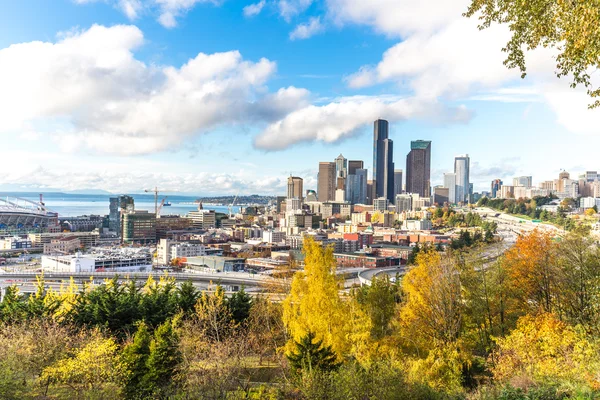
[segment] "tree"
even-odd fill
[[[118,347],[115,341],[111,338],[103,338],[97,332],[92,334],[91,340],[83,347],[76,352],[75,355],[60,360],[53,365],[45,368],[40,380],[61,384],[65,384],[74,389],[78,392],[78,398],[84,392],[99,393],[100,389],[108,384],[116,381],[118,375],[116,367],[117,363],[117,353]]]
[[[600,97],[600,88],[593,88],[589,72],[600,67],[600,32],[597,28],[600,24],[600,3],[594,0],[573,1],[555,0],[527,1],[495,0],[473,0],[465,16],[471,17],[479,13],[480,29],[489,28],[493,23],[508,24],[512,35],[504,50],[508,55],[504,63],[510,68],[519,68],[524,78],[527,70],[524,49],[533,50],[539,47],[556,49],[556,77],[572,76],[571,86],[583,85],[592,98]],[[596,100],[590,107],[600,107],[600,100]]]
[[[513,247],[505,253],[506,268],[510,279],[513,292],[520,300],[524,311],[531,308],[535,311],[552,312],[556,302],[560,272],[557,267],[555,246],[550,235],[536,229],[526,236],[520,236]]]
[[[586,210],[585,213],[586,216],[593,216],[598,212],[592,208],[590,208]]]
[[[294,341],[295,350],[287,355],[292,371],[297,374],[303,371],[311,372],[315,370],[322,371],[331,371],[339,367],[336,355],[332,350],[331,346],[324,346],[322,340],[315,340],[315,334],[309,331],[306,335],[301,338],[298,342]]]
[[[375,340],[380,339],[387,335],[390,330],[390,323],[396,311],[398,296],[398,288],[390,282],[389,278],[386,274],[385,278],[373,278],[370,286],[364,286],[354,294],[359,303],[371,320],[372,327],[371,331],[371,335]]]
[[[463,306],[459,270],[453,258],[444,258],[437,252],[430,250],[417,255],[417,264],[409,270],[402,280],[402,288],[405,299],[400,311],[401,324],[405,335],[410,341],[424,348],[429,348],[436,342],[450,343],[456,341],[459,337],[462,325],[462,318],[461,314]]]
[[[212,295],[203,292],[201,297],[196,306],[195,322],[199,325],[207,339],[218,342],[223,341],[228,333],[233,329],[234,325],[233,319],[225,297],[224,289],[220,286],[217,286],[215,291]]]
[[[235,293],[228,299],[227,304],[231,313],[233,320],[237,323],[242,323],[248,318],[252,304],[252,298],[245,291],[242,286],[241,290]]]
[[[495,379],[501,382],[508,382],[513,379],[518,379],[523,382],[541,383],[547,382],[590,385],[588,387],[597,387],[600,383],[597,373],[600,363],[596,346],[580,331],[559,320],[555,315],[543,313],[536,316],[527,315],[520,319],[515,330],[505,338],[498,339],[495,354],[496,362],[492,370]]]
[[[304,242],[305,265],[304,270],[296,272],[292,281],[290,293],[283,302],[283,321],[290,335],[287,347],[288,352],[293,350],[295,341],[297,342],[310,331],[327,346],[331,346],[340,359],[349,349],[350,344],[348,339],[347,324],[348,311],[346,306],[339,296],[337,280],[335,275],[336,263],[331,246],[325,249],[311,238],[307,238]]]
[[[200,293],[195,287],[191,281],[186,281],[179,286],[175,291],[176,301],[178,307],[180,311],[187,315],[193,312],[200,296]]]
[[[173,321],[166,321],[155,330],[154,337],[149,346],[149,355],[146,362],[147,368],[147,373],[143,379],[143,383],[146,387],[151,388],[153,394],[163,396],[168,395],[171,391],[174,384],[173,378],[177,375],[178,368],[182,361],[182,354],[178,347],[178,334],[173,330]]]
[[[146,324],[142,322],[138,326],[132,341],[124,347],[121,357],[122,378],[123,390],[126,398],[130,399],[141,398],[148,393],[149,388],[145,386],[145,378],[148,373],[148,367],[147,362],[150,352],[151,335]]]

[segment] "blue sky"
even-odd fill
[[[443,172],[452,170],[454,156],[469,152],[476,190],[486,190],[494,177],[509,180],[515,175],[533,175],[534,183],[556,177],[561,168],[574,174],[597,169],[599,111],[587,111],[585,93],[569,89],[567,81],[554,78],[550,51],[530,53],[529,75],[525,81],[503,67],[501,48],[508,34],[501,26],[479,33],[474,22],[460,17],[468,1],[449,2],[440,0],[409,1],[311,0],[218,1],[206,0],[66,0],[23,0],[3,3],[0,30],[0,88],[0,149],[7,170],[0,176],[0,190],[99,189],[116,192],[135,192],[157,185],[167,191],[203,194],[251,193],[282,194],[288,174],[304,176],[306,188],[316,188],[317,162],[331,160],[341,153],[349,159],[363,159],[371,169],[372,120],[379,118],[390,119],[396,166],[403,169],[411,140],[432,139],[432,184],[441,184]]]

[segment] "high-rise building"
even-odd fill
[[[356,170],[359,169],[364,169],[364,162],[361,160],[349,160],[348,163],[348,175],[352,175],[356,174]]]
[[[407,156],[406,171],[406,193],[416,193],[423,197],[430,197],[430,175],[431,153],[431,141],[418,140],[411,142],[411,150]]]
[[[405,211],[411,211],[412,209],[413,196],[410,194],[398,194],[400,195],[396,195],[395,201],[395,205],[396,213],[399,213]]]
[[[384,197],[381,197],[374,200],[373,207],[374,211],[384,212],[388,210],[388,203],[389,205],[388,199]]]
[[[120,225],[119,202],[119,197],[111,197],[109,200],[109,230],[116,232],[120,232]]]
[[[373,180],[367,180],[367,200],[366,204],[371,205],[373,204],[373,201],[375,197],[374,193],[375,189],[374,187]]]
[[[530,188],[533,186],[532,183],[532,176],[519,176],[521,177],[517,177],[513,178],[513,186],[522,186],[526,188]]]
[[[156,215],[147,211],[130,211],[122,214],[122,219],[121,223],[122,231],[122,242],[126,243],[145,244],[156,243]]]
[[[457,176],[455,173],[444,173],[444,188],[448,188],[448,202],[451,204],[456,204],[457,202],[456,188],[457,188],[456,180]]]
[[[470,197],[470,159],[467,153],[466,155],[463,155],[455,157],[454,170],[456,177],[456,202],[468,202]]]
[[[319,162],[318,185],[318,200],[321,202],[332,201],[335,199],[336,181],[336,164],[333,162]]]
[[[439,186],[435,186],[433,190],[433,202],[438,205],[442,206],[446,203],[451,203],[449,200],[449,193],[450,189],[446,187]]]
[[[353,174],[349,174],[347,178],[346,187],[346,201],[347,201],[353,204],[365,204],[367,201],[367,169],[355,169]]]
[[[385,197],[391,203],[394,199],[394,173],[393,150],[393,141],[388,138],[389,130],[389,126],[388,121],[379,119],[374,122],[374,135],[373,158],[373,175],[375,198]]]
[[[491,198],[495,198],[499,197],[500,192],[503,185],[503,181],[499,179],[496,179],[492,181],[491,186]]]
[[[394,196],[398,195],[396,194],[401,194],[403,190],[403,170],[401,169],[395,169],[394,172]]]
[[[588,182],[593,182],[600,179],[600,176],[597,171],[586,171],[585,176],[585,180]]]
[[[341,154],[333,161],[335,161],[336,171],[336,177],[340,177],[345,178],[347,175],[347,159]]]
[[[299,177],[288,176],[287,195],[288,199],[296,198],[301,199],[303,198],[303,179]]]

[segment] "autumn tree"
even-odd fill
[[[374,339],[380,339],[390,333],[390,327],[392,319],[396,312],[397,302],[399,299],[399,291],[397,286],[390,281],[389,277],[386,274],[384,278],[373,278],[370,286],[364,286],[357,290],[354,295],[359,303],[371,320],[371,334]]]
[[[551,312],[556,305],[558,285],[560,278],[560,271],[557,266],[555,245],[550,234],[542,232],[537,229],[525,236],[520,236],[513,247],[506,252],[505,257],[506,267],[511,283],[512,290],[516,297],[520,299],[523,310],[531,309],[538,311]]]
[[[477,14],[480,21],[480,29],[488,28],[494,23],[507,24],[510,29],[512,36],[503,50],[508,54],[504,63],[510,68],[518,68],[524,78],[527,72],[525,51],[543,47],[556,49],[556,77],[572,77],[571,86],[583,85],[592,98],[600,97],[600,88],[593,88],[590,73],[600,67],[600,3],[595,0],[572,1],[562,0],[522,1],[500,0],[473,0],[466,14],[469,18]],[[595,100],[591,107],[600,107],[600,100]]]
[[[538,383],[545,382],[566,383],[570,385],[579,384],[597,388],[600,383],[597,372],[600,365],[597,348],[583,333],[561,321],[555,315],[543,313],[536,316],[527,315],[520,319],[515,330],[505,338],[499,338],[497,342],[498,346],[495,355],[496,362],[492,370],[495,379],[501,382],[509,382],[514,381]]]
[[[290,352],[294,347],[294,342],[297,342],[309,332],[313,332],[316,338],[323,341],[324,346],[331,346],[340,359],[349,349],[349,344],[347,338],[347,317],[346,308],[338,293],[338,285],[335,274],[336,266],[336,261],[331,247],[324,249],[321,244],[307,237],[304,241],[305,266],[303,271],[296,272],[292,281],[291,292],[283,302],[283,320],[290,337],[287,348]]]

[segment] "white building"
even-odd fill
[[[408,194],[398,194],[400,195],[396,195],[395,202],[396,212],[399,213],[405,211],[411,211],[412,209],[412,202],[413,198],[412,195]]]
[[[374,211],[384,212],[388,210],[388,199],[384,197],[382,197],[375,199],[373,203]]]
[[[595,206],[600,209],[600,198],[588,197],[584,197],[580,199],[580,208],[585,209],[593,208]]]
[[[456,174],[454,173],[444,173],[444,188],[448,188],[448,203],[453,204],[457,203],[456,188]]]
[[[207,229],[216,227],[216,214],[214,210],[206,210],[203,209],[195,211],[190,211],[187,216],[192,219],[194,228]]]
[[[285,232],[270,230],[266,231],[263,231],[263,241],[267,243],[278,243],[285,242],[285,236],[286,238]]]
[[[121,271],[148,271],[152,269],[152,255],[148,249],[140,248],[137,249],[129,248],[123,249],[97,249],[91,253],[83,255],[79,253],[75,255],[60,256],[42,255],[42,268],[47,271],[58,272],[70,272],[75,273],[79,272],[112,271],[116,270]]]
[[[456,189],[455,198],[456,202],[468,202],[470,197],[471,190],[470,189],[470,159],[468,154],[455,157],[454,171],[456,182]]]
[[[432,224],[431,220],[422,219],[420,220],[405,220],[403,223],[403,229],[410,231],[432,230]]]

